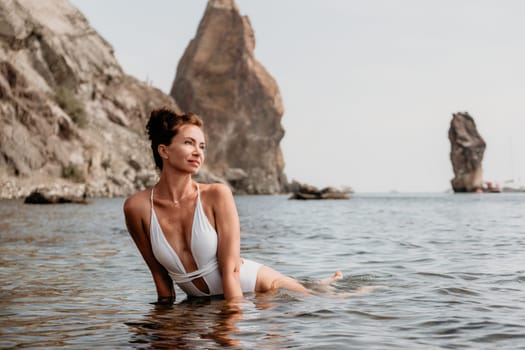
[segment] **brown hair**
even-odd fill
[[[179,114],[168,108],[159,108],[151,112],[149,120],[146,127],[151,143],[151,147],[156,165],[160,169],[162,170],[162,159],[157,149],[159,145],[170,145],[173,138],[177,133],[179,128],[184,125],[189,124],[203,128],[203,121],[199,116],[193,113]]]

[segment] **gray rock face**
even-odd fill
[[[43,1],[39,0],[0,0],[0,125],[0,198],[25,197],[36,187],[55,184],[74,187],[81,183],[87,196],[115,196],[126,195],[152,183],[157,177],[144,130],[145,123],[151,109],[166,106],[178,109],[173,99],[159,91],[123,73],[114,56],[112,47],[92,29],[83,15],[66,0]]]
[[[287,181],[283,172],[284,162],[279,144],[284,134],[281,124],[283,109],[281,98],[276,82],[254,56],[255,38],[248,18],[241,16],[233,0],[210,0],[195,37],[190,43],[179,63],[175,80],[172,87],[171,94],[183,110],[198,113],[204,120],[208,138],[207,163],[210,171],[229,180],[237,192],[254,193],[277,193],[282,192]]]
[[[481,190],[483,185],[482,162],[486,144],[478,132],[474,120],[467,112],[462,113],[454,113],[449,130],[449,138],[451,145],[450,158],[452,163],[454,174],[454,178],[450,181],[454,192],[473,192]]]

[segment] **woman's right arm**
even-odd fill
[[[158,303],[165,304],[173,303],[175,300],[175,292],[172,280],[164,267],[158,262],[154,256],[149,238],[143,218],[148,218],[149,206],[144,204],[145,201],[140,198],[138,194],[127,199],[124,205],[124,212],[126,221],[126,225],[129,232],[146,263],[150,270],[155,284],[158,296]]]

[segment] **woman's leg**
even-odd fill
[[[285,276],[271,268],[267,266],[262,266],[259,270],[257,276],[256,289],[254,291],[264,293],[273,290],[281,289],[285,289],[301,293],[308,294],[308,290],[300,283],[296,280],[292,278]]]
[[[267,266],[263,266],[258,270],[255,292],[266,292],[279,289],[284,289],[305,294],[310,294],[310,291],[299,282],[292,278],[284,275]],[[319,283],[327,285],[336,280],[342,278],[342,273],[338,271],[333,276],[322,279]]]

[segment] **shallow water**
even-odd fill
[[[243,256],[267,264],[308,284],[341,269],[346,276],[336,283],[334,295],[302,296],[287,292],[265,295],[247,295],[243,303],[234,309],[219,299],[188,301],[178,288],[177,305],[161,308],[150,303],[156,299],[154,287],[148,271],[124,227],[121,199],[99,199],[88,205],[27,206],[18,201],[0,201],[0,348],[93,348],[118,349],[145,348],[218,349],[228,345],[236,348],[415,349],[525,349],[525,228],[525,194],[465,195],[439,194],[396,194],[374,195],[359,194],[348,201],[289,201],[283,196],[236,196],[241,219]],[[380,286],[368,293],[358,291],[367,286]]]

